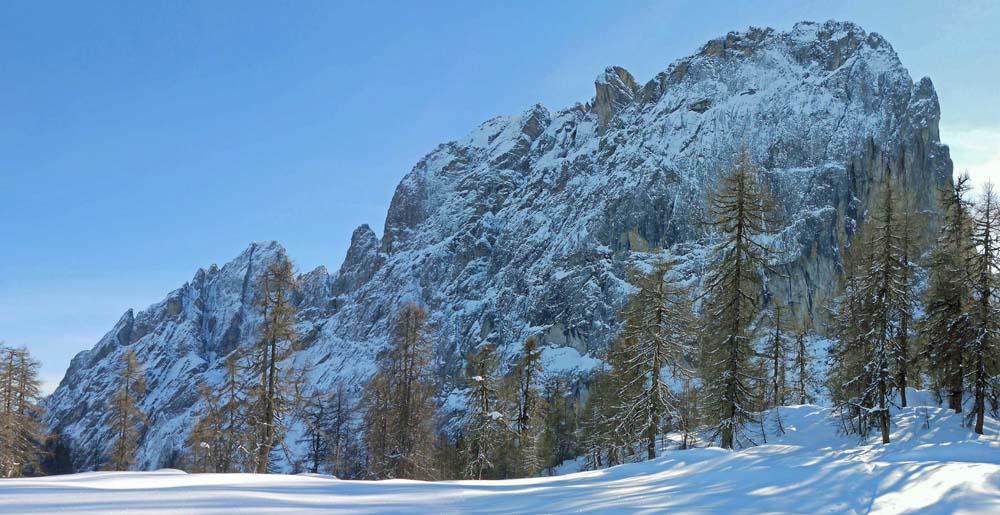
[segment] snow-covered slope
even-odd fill
[[[1000,513],[1000,424],[989,418],[986,436],[979,437],[960,425],[960,416],[933,405],[900,409],[894,416],[893,444],[862,444],[836,433],[837,421],[826,408],[805,405],[781,409],[786,436],[769,438],[770,444],[736,452],[710,448],[666,452],[653,461],[558,477],[500,481],[460,481],[432,483],[398,480],[375,482],[344,481],[322,476],[190,475],[170,470],[144,473],[90,473],[34,479],[0,480],[0,513],[133,514],[370,514],[410,513],[419,514],[649,513],[804,514],[981,514]]]
[[[295,359],[313,365],[316,384],[342,379],[355,386],[371,371],[372,358],[385,341],[391,315],[403,300],[420,300],[433,315],[446,376],[459,375],[469,350],[486,340],[510,359],[529,335],[541,337],[552,371],[579,375],[593,366],[617,328],[615,315],[630,287],[625,282],[627,266],[665,251],[681,259],[681,271],[696,288],[705,266],[705,199],[742,144],[767,173],[785,218],[771,239],[780,250],[768,288],[801,316],[819,313],[836,285],[841,255],[882,179],[891,175],[916,212],[923,214],[925,235],[934,228],[934,188],[951,180],[951,162],[938,134],[939,105],[929,78],[914,83],[887,41],[850,23],[800,23],[787,32],[756,28],[712,40],[692,56],[680,59],[642,86],[624,69],[611,67],[597,78],[593,100],[554,112],[537,104],[519,115],[492,118],[460,140],[442,144],[421,160],[396,188],[381,239],[366,225],[355,230],[343,266],[334,275],[321,268],[300,277],[299,309],[303,348]],[[46,403],[48,424],[71,441],[78,470],[93,468],[108,441],[99,425],[115,359],[130,345],[148,365],[151,394],[142,402],[153,423],[143,438],[141,463],[146,469],[168,465],[190,426],[197,382],[216,382],[224,355],[253,338],[257,320],[250,304],[259,272],[284,251],[274,242],[255,244],[228,265],[203,270],[164,301],[134,315],[130,310],[95,348],[76,356],[62,383]]]

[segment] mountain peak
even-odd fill
[[[634,78],[626,69],[616,66],[609,66],[595,81],[595,94],[594,109],[597,114],[599,122],[602,127],[606,127],[611,118],[622,109],[634,101],[639,91],[639,87]]]

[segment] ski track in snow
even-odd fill
[[[807,405],[782,408],[780,414],[786,434],[767,438],[770,443],[736,452],[710,448],[663,452],[657,460],[562,476],[500,481],[343,481],[327,476],[308,475],[188,474],[173,470],[149,472],[96,472],[43,478],[0,480],[0,514],[136,515],[309,514],[505,514],[583,513],[868,514],[1000,514],[1000,423],[989,418],[985,436],[977,436],[961,424],[961,417],[935,405],[926,392],[910,391],[915,404],[930,404],[896,410],[891,445],[859,443],[856,438],[837,434],[837,420],[828,408]]]

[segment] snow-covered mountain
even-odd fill
[[[396,188],[381,239],[366,225],[356,229],[341,270],[331,275],[322,267],[299,277],[298,305],[303,346],[294,359],[311,367],[317,384],[342,379],[358,386],[371,371],[373,357],[385,341],[391,315],[404,300],[418,300],[428,307],[437,329],[440,356],[449,374],[458,374],[468,352],[482,341],[494,342],[509,359],[530,334],[543,339],[548,370],[570,374],[587,372],[616,330],[615,314],[630,288],[625,281],[627,266],[665,252],[677,257],[693,286],[701,278],[707,241],[703,223],[708,196],[741,145],[768,175],[785,220],[773,236],[780,272],[767,285],[800,315],[818,314],[835,287],[842,253],[884,178],[891,175],[914,211],[922,214],[925,237],[934,229],[935,189],[951,180],[952,167],[947,148],[938,139],[939,103],[929,78],[914,83],[887,40],[847,22],[799,23],[788,32],[754,28],[715,39],[640,86],[626,70],[613,66],[597,77],[592,101],[553,112],[538,104],[518,115],[492,118],[460,140],[442,144],[421,160]],[[47,422],[73,443],[76,468],[92,468],[108,439],[99,422],[111,387],[112,369],[125,347],[132,347],[147,365],[150,393],[142,403],[152,422],[143,439],[141,464],[148,469],[169,462],[191,425],[197,383],[217,381],[224,356],[253,338],[258,319],[251,304],[259,273],[285,252],[276,242],[255,243],[229,264],[198,271],[191,281],[140,313],[129,311],[95,347],[76,356],[59,387],[46,402]]]

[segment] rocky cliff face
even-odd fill
[[[679,60],[642,86],[623,68],[610,67],[596,79],[594,99],[553,113],[539,104],[518,115],[491,119],[460,140],[441,145],[421,160],[396,188],[381,240],[367,225],[355,230],[343,267],[331,276],[322,268],[299,277],[298,303],[303,347],[294,359],[310,366],[317,384],[341,379],[357,386],[370,374],[373,356],[385,342],[390,317],[401,302],[415,299],[428,307],[437,328],[439,354],[450,374],[458,374],[468,352],[482,342],[496,342],[505,358],[513,357],[523,339],[534,334],[544,341],[546,366],[551,373],[586,373],[616,330],[615,314],[630,288],[624,280],[627,266],[667,253],[681,260],[681,271],[695,288],[701,280],[709,238],[703,226],[707,196],[743,144],[767,175],[785,220],[771,237],[782,275],[771,278],[769,288],[802,316],[814,315],[830,297],[841,269],[841,255],[885,180],[895,181],[913,210],[922,214],[925,235],[934,229],[935,189],[951,180],[951,161],[938,136],[939,105],[929,78],[914,83],[887,41],[850,23],[798,23],[792,30],[752,29],[712,40],[693,55]],[[223,357],[252,338],[258,321],[250,302],[260,271],[284,252],[276,243],[253,244],[231,264],[202,271],[162,302],[134,315],[131,311],[93,349],[77,355],[58,390],[47,400],[48,422],[75,443],[77,468],[93,467],[107,440],[98,422],[110,388],[111,369],[124,348],[131,345],[147,363],[151,394],[142,402],[152,421],[143,441],[142,466],[159,467],[182,444],[192,418],[198,381],[217,382]]]

